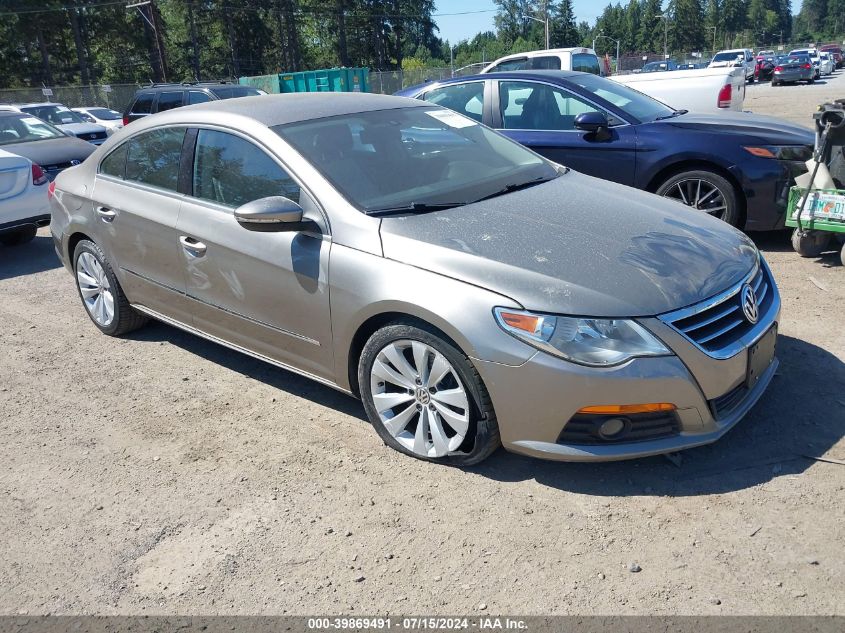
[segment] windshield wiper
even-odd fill
[[[394,215],[412,213],[424,213],[453,208],[463,206],[468,203],[462,202],[434,203],[427,203],[413,202],[408,204],[399,206],[378,208],[365,211],[365,214],[371,216],[379,216]]]
[[[497,197],[534,186],[552,180],[553,178],[540,177],[520,183],[512,183],[493,193],[474,201],[475,202],[479,202]]]
[[[678,116],[683,115],[690,111],[683,109],[681,110],[677,110],[672,113],[668,115],[658,117],[653,120],[657,121],[664,120]]]

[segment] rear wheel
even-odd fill
[[[810,258],[820,256],[828,247],[830,240],[831,234],[826,232],[801,230],[796,227],[792,233],[791,242],[794,250],[802,257]]]
[[[369,418],[382,440],[389,446],[401,452],[424,460],[462,466],[476,464],[491,454],[500,444],[497,422],[489,395],[479,375],[466,355],[433,328],[422,324],[397,323],[383,328],[374,333],[365,345],[359,361],[358,378],[362,401]]]
[[[148,318],[132,308],[103,252],[95,243],[88,240],[81,240],[76,246],[73,257],[75,278],[79,295],[91,320],[104,334],[118,336],[139,328],[148,322]]]
[[[0,234],[0,244],[9,247],[21,245],[30,242],[35,238],[37,231],[37,227],[34,225],[29,225],[18,228],[11,231]]]
[[[740,216],[739,203],[735,189],[730,182],[720,175],[709,171],[701,170],[693,170],[678,173],[672,176],[659,186],[656,193],[662,196],[673,199],[695,209],[709,214],[735,226],[739,226]]]

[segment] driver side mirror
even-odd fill
[[[249,202],[235,209],[234,216],[239,225],[248,230],[259,232],[289,232],[313,229],[316,225],[311,220],[303,219],[303,210],[301,206],[288,198],[281,196],[271,196]]]
[[[585,112],[576,116],[574,123],[574,128],[596,135],[597,140],[606,140],[610,138],[609,129],[609,123],[606,115],[602,112]]]

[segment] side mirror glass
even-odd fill
[[[313,222],[303,219],[303,210],[301,206],[288,198],[281,196],[271,196],[249,202],[235,209],[234,216],[237,222],[247,230],[262,232],[300,231],[312,226]]]

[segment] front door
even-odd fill
[[[562,88],[541,82],[524,80],[501,80],[493,93],[497,101],[493,108],[493,126],[509,137],[551,160],[586,174],[632,186],[636,173],[636,127],[627,124],[578,95]],[[575,128],[574,121],[578,114],[592,111],[605,111],[611,125],[608,138],[602,138]]]
[[[278,362],[290,365],[320,377],[331,379],[333,368],[328,278],[328,260],[331,243],[326,224],[316,203],[271,154],[253,140],[232,132],[213,129],[198,129],[196,136],[190,195],[184,202],[177,225],[182,263],[195,327],[207,333]],[[241,227],[234,218],[234,208],[260,198],[282,195],[298,202],[303,208],[305,217],[314,220],[322,229],[312,232],[254,232]]]

